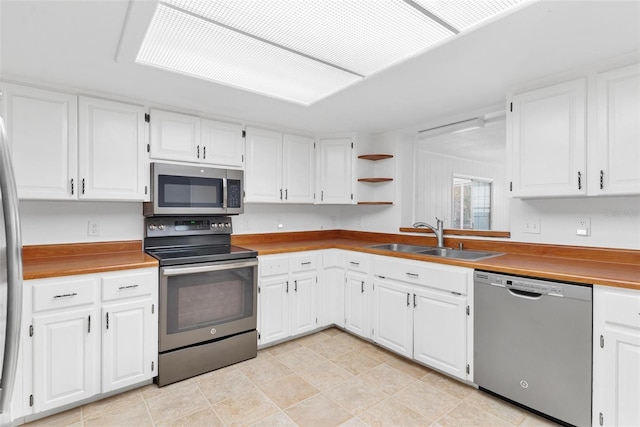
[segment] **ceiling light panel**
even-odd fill
[[[179,0],[166,0],[164,3],[204,17],[210,20],[239,30],[257,37],[361,75],[366,76],[419,53],[454,34],[402,0]]]
[[[138,55],[136,62],[230,85],[294,102],[308,105],[357,81],[360,77],[259,40],[159,3]],[[253,16],[255,20],[260,21],[260,16]]]
[[[436,15],[460,31],[462,31],[468,28],[497,15],[521,3],[528,2],[532,0],[467,0],[463,1],[441,0],[413,0],[418,4],[430,12]]]

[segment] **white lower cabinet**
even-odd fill
[[[344,251],[336,249],[321,251],[322,265],[322,269],[320,282],[318,287],[317,300],[318,302],[317,307],[319,326],[328,326],[334,324],[340,327],[345,327],[345,282],[344,259]]]
[[[43,315],[34,315],[33,320],[33,404],[35,413],[45,411],[93,396],[99,389],[95,374],[99,368],[99,329],[95,329],[98,318],[96,306],[92,304],[85,308],[62,310],[55,314]]]
[[[373,327],[372,338],[378,344],[404,356],[408,357],[459,378],[471,381],[471,361],[473,356],[472,327],[472,320],[470,316],[473,270],[468,268],[413,261],[400,260],[389,257],[376,257],[372,260],[374,276],[373,282],[374,292]]]
[[[413,320],[413,288],[404,284],[392,281],[377,275],[373,280],[374,294],[374,314],[373,339],[379,344],[405,357],[413,357],[413,333],[414,329]]]
[[[145,381],[154,377],[157,363],[157,298],[158,278],[157,267],[117,272],[32,280],[25,281],[25,298],[31,297],[31,304],[25,303],[25,317],[31,318],[31,324],[25,329],[23,359],[25,374],[23,388],[25,407],[22,415],[50,410],[84,400],[96,395]]]
[[[346,252],[345,257],[345,328],[355,334],[365,338],[370,338],[370,319],[371,315],[370,306],[370,296],[372,292],[372,286],[369,273],[369,255],[352,252]]]
[[[305,252],[298,254],[260,256],[259,294],[258,316],[259,320],[259,343],[263,345],[314,330],[317,326],[316,303],[316,291],[318,274],[317,257],[316,252]]]
[[[594,334],[593,373],[593,425],[614,426],[640,426],[640,353],[640,291],[600,286],[593,286],[593,324]]]

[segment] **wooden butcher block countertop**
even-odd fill
[[[150,267],[158,267],[158,261],[142,251],[142,241],[121,241],[119,242],[108,242],[27,246],[23,246],[23,276],[25,280],[94,273]]]
[[[436,246],[435,237],[374,233],[339,230],[325,231],[242,235],[231,236],[233,244],[256,250],[262,255],[335,248],[430,262],[468,267],[476,269],[503,273],[588,284],[595,284],[640,290],[640,250],[610,249],[569,246],[530,244],[505,241],[463,239],[458,236],[449,239],[445,234],[445,246],[455,248],[462,242],[464,249],[500,252],[504,255],[477,261],[467,261],[417,254],[403,253],[373,249],[367,246],[386,243],[400,243],[430,246]]]

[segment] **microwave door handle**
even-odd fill
[[[200,266],[169,268],[165,268],[161,271],[163,276],[174,276],[181,275],[202,273],[220,271],[234,269],[258,266],[258,260],[252,260],[251,261],[227,263],[221,264]]]
[[[222,208],[227,208],[227,178],[223,178],[223,199]]]

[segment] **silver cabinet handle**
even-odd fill
[[[419,276],[419,274],[407,272],[406,275],[411,277],[418,278]]]
[[[203,159],[206,159],[206,146],[204,146],[203,149]]]
[[[351,266],[352,265],[359,266],[359,264],[361,263],[357,262],[350,261]]]
[[[407,306],[410,306],[410,293],[407,293]]]
[[[309,261],[307,262],[302,262],[301,265],[309,265],[312,263]]]
[[[74,180],[72,177],[70,181],[71,189],[71,195],[74,195]]]
[[[286,293],[290,292],[289,291],[289,283],[287,280],[286,285]]]
[[[280,189],[280,200],[284,199],[283,198],[283,189]]]
[[[197,145],[197,158],[200,158],[200,145]]]
[[[53,299],[65,298],[77,296],[77,293],[73,292],[75,293],[63,294],[55,295],[54,294]]]
[[[604,171],[602,170],[600,170],[600,189],[604,189]]]
[[[414,308],[417,307],[416,298],[416,294],[413,294],[413,304]]]
[[[109,314],[107,311],[106,316],[106,328],[108,331],[109,327]]]
[[[323,196],[324,192],[322,189],[321,194],[321,201],[323,201],[324,197]]]
[[[122,290],[136,288],[140,285],[137,284],[133,284],[133,285],[122,286],[118,288],[118,290]]]
[[[297,292],[297,280],[294,280],[294,291]]]
[[[361,293],[364,293],[364,281],[362,281],[361,284]]]
[[[285,200],[288,200],[288,189],[285,189]]]
[[[578,189],[581,190],[582,188],[582,179],[581,172],[578,171],[577,173],[578,177]]]

